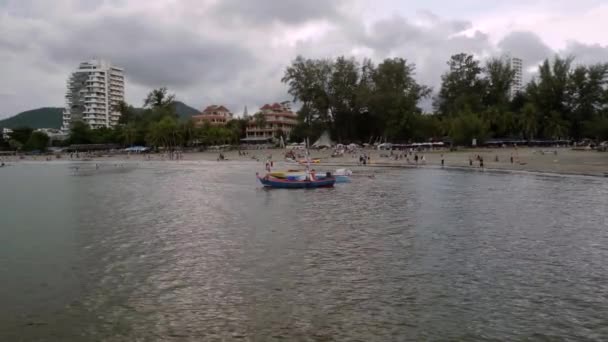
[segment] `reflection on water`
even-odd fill
[[[608,339],[608,288],[607,183],[602,179],[426,170],[387,170],[374,179],[360,178],[333,189],[266,191],[256,185],[252,163],[151,163],[134,166],[101,165],[101,170],[87,170],[88,177],[76,177],[70,165],[19,165],[0,170],[0,242],[0,340],[214,340],[358,340],[362,341],[484,339]]]

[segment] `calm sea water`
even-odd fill
[[[306,190],[264,190],[255,182],[254,171],[260,164],[214,163],[152,163],[120,167],[105,163],[99,170],[84,164],[76,176],[72,164],[34,165],[23,164],[0,169],[0,341],[105,341],[166,340],[317,341],[490,340],[545,339],[608,340],[608,181],[600,178],[564,177],[418,169],[381,171],[375,179],[361,178],[332,189]]]

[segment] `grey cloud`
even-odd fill
[[[537,35],[531,32],[525,32],[519,31],[517,32],[512,32],[501,40],[498,44],[498,48],[504,53],[509,53],[512,55],[523,59],[524,68],[536,65],[546,58],[552,56],[554,53]]]
[[[441,74],[445,72],[447,60],[454,54],[464,52],[481,55],[485,52],[492,51],[493,47],[487,35],[478,31],[469,36],[461,33],[471,26],[470,22],[455,20],[444,20],[430,12],[424,11],[421,18],[425,24],[420,25],[413,21],[397,15],[387,19],[380,20],[373,24],[369,30],[352,37],[355,41],[351,43],[364,46],[374,51],[374,56],[368,56],[374,58],[377,62],[387,57],[397,56],[405,58],[416,65],[416,76],[419,82],[437,89],[439,87]]]
[[[564,50],[560,51],[560,55],[567,56],[573,56],[576,64],[585,64],[608,63],[608,46],[603,46],[596,44],[589,45],[578,42],[573,41],[569,42]]]
[[[230,0],[222,0],[212,9],[213,15],[217,15],[223,18],[235,19],[242,22],[267,23],[271,23],[275,21],[288,24],[299,24],[310,20],[335,18],[341,16],[340,7],[344,1],[340,0],[308,0],[304,1],[300,0],[260,0],[252,1]]]
[[[227,77],[235,77],[242,70],[256,63],[252,54],[244,48],[197,35],[187,30],[157,26],[153,18],[130,16],[120,17],[105,17],[64,27],[63,34],[54,40],[43,42],[46,46],[46,50],[52,60],[61,64],[71,64],[75,67],[81,61],[93,57],[106,58],[125,69],[128,79],[149,87],[164,85],[171,87],[182,88],[198,83],[210,85]]]

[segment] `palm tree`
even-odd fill
[[[152,90],[147,96],[144,100],[144,108],[151,108],[155,109],[162,108],[167,108],[172,107],[175,101],[175,94],[170,94],[169,96],[166,86],[161,88]]]

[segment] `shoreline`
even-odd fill
[[[313,166],[320,168],[350,168],[354,170],[372,170],[378,168],[421,168],[502,173],[517,173],[598,177],[608,177],[608,153],[573,150],[566,148],[551,148],[539,149],[527,148],[504,148],[490,149],[484,148],[453,151],[432,151],[418,152],[418,155],[425,157],[425,162],[416,164],[413,160],[401,159],[396,160],[382,155],[390,155],[390,151],[362,150],[357,154],[331,157],[331,151],[311,151],[311,158],[321,159],[321,163]],[[158,162],[184,163],[193,162],[217,162],[218,152],[183,152],[183,158],[178,160],[165,159],[162,154],[143,155],[114,154],[76,159],[65,155],[59,159],[46,160],[46,156],[27,156],[23,159],[12,157],[1,158],[7,165],[25,163],[47,164],[70,163],[117,163],[124,164]],[[269,149],[265,150],[247,150],[248,156],[239,156],[238,151],[222,151],[226,158],[223,162],[250,162],[257,169],[263,170],[264,161],[270,156],[275,163],[274,169],[297,168],[301,165],[286,163],[283,157],[286,150],[278,149]],[[358,157],[363,152],[372,158],[368,165],[359,165]],[[479,162],[475,160],[478,155],[484,159],[484,168],[479,168]],[[469,159],[474,159],[473,166],[469,166]],[[445,164],[441,165],[442,154]],[[513,155],[513,163],[509,160]]]

